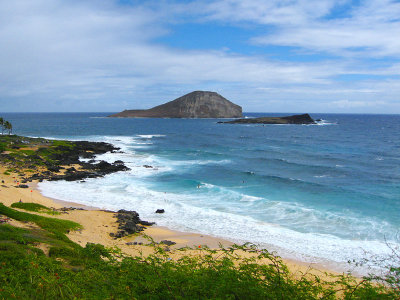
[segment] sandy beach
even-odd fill
[[[28,184],[29,188],[19,188],[18,178],[17,174],[4,175],[5,168],[0,166],[0,202],[7,206],[19,201],[25,202],[38,203],[50,208],[58,209],[66,207],[69,208],[78,208],[51,217],[64,219],[73,221],[82,225],[83,229],[77,231],[73,231],[68,234],[69,238],[83,247],[88,243],[98,243],[108,247],[118,247],[124,254],[134,256],[140,253],[147,255],[153,252],[153,248],[145,245],[150,242],[144,235],[151,237],[157,244],[163,240],[173,241],[175,245],[166,247],[167,251],[171,253],[171,257],[178,255],[173,250],[184,247],[192,247],[207,246],[210,248],[217,248],[221,245],[227,247],[234,243],[220,238],[200,234],[176,231],[163,227],[155,225],[147,227],[142,234],[136,234],[120,238],[112,238],[109,233],[116,233],[118,226],[116,222],[115,212],[107,211],[94,207],[89,207],[78,203],[68,202],[50,198],[43,196],[37,188],[37,183],[33,182]],[[326,277],[325,272],[334,274],[338,273],[318,264],[292,260],[288,259],[282,259],[295,276],[307,273],[315,274],[321,277]],[[36,226],[33,224],[26,224],[13,220],[8,222],[13,226],[24,227]],[[51,216],[43,213],[47,217]],[[243,255],[248,255],[248,253],[243,253]],[[133,245],[134,241],[138,244]]]

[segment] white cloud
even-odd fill
[[[305,64],[269,62],[261,58],[238,55],[232,55],[222,51],[179,51],[151,43],[152,38],[165,32],[161,23],[157,22],[158,13],[144,8],[121,8],[108,1],[100,5],[89,2],[71,2],[42,0],[40,1],[19,1],[0,5],[0,38],[4,43],[0,50],[2,70],[0,74],[2,97],[32,96],[47,97],[94,99],[101,96],[108,97],[112,93],[116,93],[116,97],[123,97],[132,90],[141,89],[159,84],[173,84],[194,85],[206,81],[232,82],[307,83],[305,82],[322,83],[337,67],[329,70]]]
[[[344,99],[342,100],[334,101],[329,103],[329,105],[334,107],[337,108],[353,108],[368,107],[375,106],[373,107],[380,106],[387,104],[383,101],[349,101],[348,99]]]
[[[398,39],[389,39],[389,34],[396,34],[399,27],[394,19],[396,7],[389,3],[390,11],[383,9],[373,9],[373,5],[355,10],[349,19],[324,21],[323,17],[329,14],[339,1],[237,1],[199,1],[183,5],[166,1],[137,6],[119,5],[117,1],[104,1],[21,0],[0,2],[0,105],[6,110],[68,110],[102,110],[115,111],[125,108],[143,108],[158,104],[195,89],[214,89],[251,110],[262,110],[267,98],[275,103],[274,110],[286,109],[291,102],[295,110],[318,107],[316,103],[346,99],[357,101],[357,95],[361,93],[371,97],[383,91],[388,105],[399,88],[392,88],[392,94],[381,81],[357,82],[351,85],[335,81],[336,76],[345,74],[398,75],[399,63],[394,63],[378,68],[359,63],[358,58],[309,62],[272,61],[260,56],[249,55],[220,50],[209,51],[174,49],[155,42],[157,37],[172,33],[168,24],[190,20],[234,22],[250,21],[275,28],[272,34],[256,38],[259,43],[296,46],[315,51],[329,51],[345,53],[349,47],[369,47],[377,55],[395,53],[398,48]],[[381,26],[376,29],[367,23],[372,21]],[[380,42],[376,34],[380,31],[385,31]],[[358,30],[358,36],[351,37]],[[287,104],[279,106],[284,100]]]
[[[301,0],[297,1],[285,0],[287,1],[277,0],[266,1],[264,0],[220,0],[211,2],[205,9],[209,14],[208,18],[217,20],[232,21],[250,21],[262,24],[283,25],[287,26],[308,23],[309,20],[319,18],[327,14],[337,1],[332,0]]]
[[[211,18],[227,22],[246,21],[273,26],[273,29],[266,30],[267,34],[253,38],[253,42],[260,44],[300,47],[314,52],[322,51],[337,55],[357,55],[361,54],[372,56],[400,56],[400,39],[394,37],[400,36],[400,3],[396,1],[382,0],[373,0],[365,2],[361,2],[361,6],[351,6],[352,1],[333,1],[329,0],[311,1],[289,1],[235,0],[221,1],[210,3],[208,7],[211,14]],[[341,18],[331,18],[332,10],[341,5],[349,5],[349,14]]]

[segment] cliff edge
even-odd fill
[[[108,116],[110,117],[157,118],[238,118],[242,117],[242,110],[241,106],[234,104],[222,96],[215,92],[205,91],[194,91],[167,103],[145,110],[125,110],[119,113]]]

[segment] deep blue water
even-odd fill
[[[400,225],[400,115],[362,115],[312,114],[313,118],[325,120],[321,125],[257,125],[217,124],[215,119],[125,119],[103,118],[108,113],[3,113],[3,117],[12,122],[16,134],[32,136],[107,141],[120,146],[125,153],[104,155],[102,159],[113,161],[121,158],[133,170],[81,183],[53,182],[40,184],[44,195],[114,209],[124,208],[137,210],[143,217],[175,229],[205,233],[240,241],[248,241],[271,246],[291,257],[342,262],[354,258],[362,258],[364,251],[379,255],[387,252],[386,240],[395,244]],[[156,208],[166,208],[166,215],[154,215]],[[244,114],[250,117],[287,114]],[[150,165],[155,168],[146,168],[142,165]]]

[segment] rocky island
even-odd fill
[[[119,117],[142,118],[238,118],[242,117],[242,110],[241,106],[235,104],[215,92],[205,91],[194,91],[167,103],[145,110],[125,110],[119,113],[108,116],[111,117]]]
[[[238,124],[307,124],[316,124],[315,120],[311,118],[309,114],[303,114],[299,115],[295,115],[282,117],[263,117],[257,118],[239,119],[231,121],[221,122],[217,122],[219,123]]]

